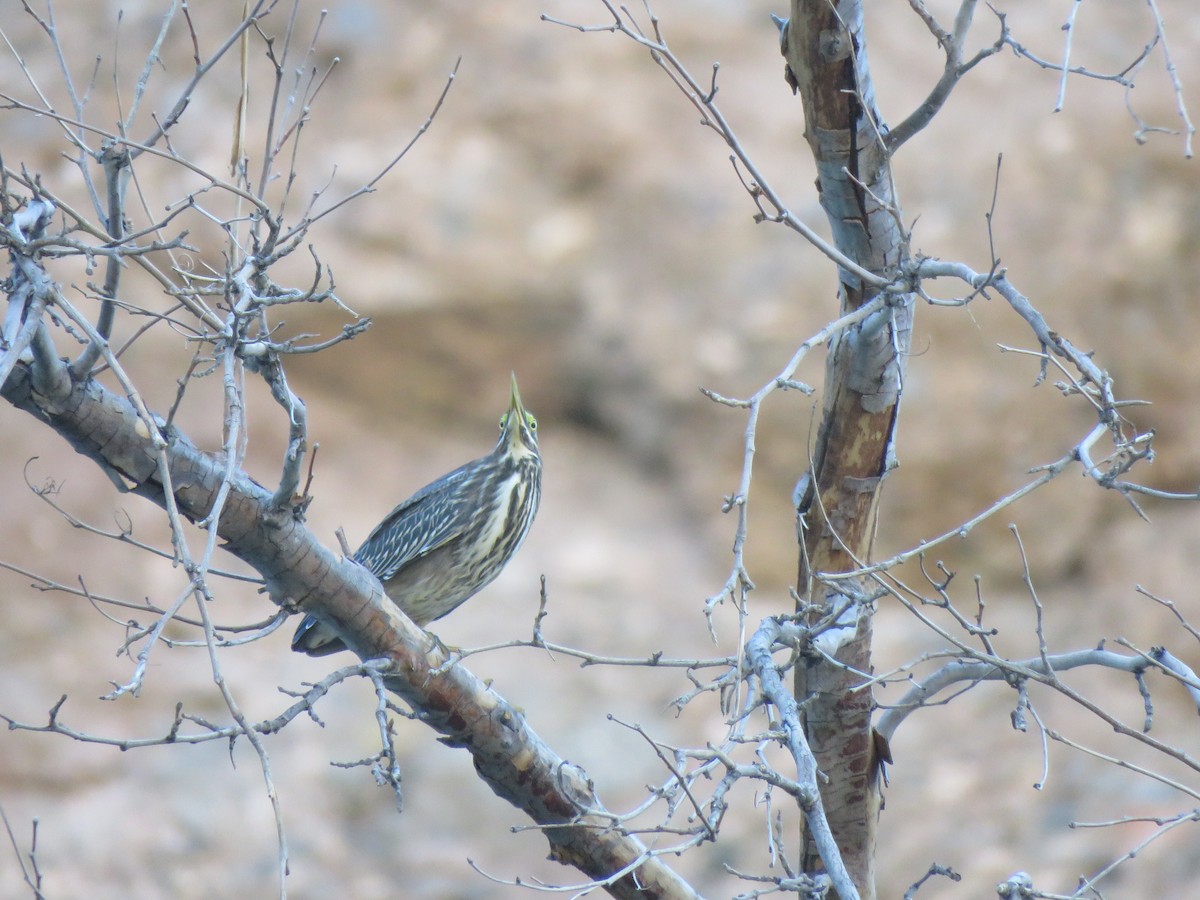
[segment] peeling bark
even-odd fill
[[[805,705],[807,738],[826,778],[821,800],[843,858],[863,898],[875,898],[874,864],[879,798],[877,749],[871,730],[872,696],[856,686],[871,668],[871,612],[866,583],[823,584],[820,574],[852,571],[870,559],[882,482],[894,462],[893,448],[904,361],[910,340],[912,305],[907,299],[868,319],[829,348],[824,403],[808,490],[797,505],[802,541],[797,587],[811,624],[848,597],[860,604],[856,635],[838,649],[839,668],[815,656],[797,674],[797,696]],[[857,0],[792,0],[791,17],[781,36],[788,78],[803,102],[806,139],[817,164],[819,195],[838,249],[863,267],[888,279],[896,273],[906,257],[898,204],[882,136],[886,129],[876,108],[867,57],[861,5]],[[876,291],[852,273],[839,269],[841,313],[849,312],[872,300]],[[819,871],[823,865],[810,841],[804,841],[803,871]]]

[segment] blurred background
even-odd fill
[[[289,215],[295,218],[318,190],[317,211],[371,181],[422,125],[459,56],[459,74],[431,129],[374,190],[321,221],[308,236],[346,305],[374,322],[356,341],[287,363],[292,386],[305,400],[317,453],[309,525],[331,545],[340,526],[355,547],[392,506],[424,483],[492,447],[511,369],[539,423],[545,470],[543,509],[523,550],[495,585],[434,628],[447,643],[467,647],[530,636],[543,574],[549,596],[548,639],[609,655],[717,656],[734,652],[737,616],[720,608],[713,647],[701,609],[727,578],[734,521],[719,510],[740,476],[744,415],[706,400],[698,388],[744,397],[774,377],[798,345],[836,314],[835,273],[818,253],[783,228],[759,224],[722,145],[642,49],[611,33],[585,34],[539,21],[539,14],[604,25],[604,7],[589,0],[494,5],[345,2],[299,5],[294,54],[320,24],[312,67],[332,71],[303,130]],[[1057,114],[1058,77],[1006,51],[972,71],[930,128],[903,149],[894,167],[915,251],[989,268],[988,211],[1002,153],[993,234],[997,256],[1054,329],[1094,352],[1122,398],[1153,401],[1128,413],[1140,430],[1156,429],[1157,460],[1135,473],[1154,488],[1193,492],[1200,481],[1196,283],[1200,283],[1200,176],[1179,135],[1154,133],[1139,147],[1127,105],[1151,125],[1180,126],[1159,50],[1151,52],[1128,95],[1116,83],[1072,78]],[[1196,805],[1188,794],[1083,755],[1011,729],[1012,690],[993,684],[911,718],[897,734],[880,834],[880,896],[898,896],[936,861],[964,875],[924,886],[919,897],[977,897],[1020,868],[1042,889],[1064,891],[1151,835],[1152,823],[1072,831],[1069,822],[1173,815]],[[34,818],[47,897],[269,896],[276,893],[276,839],[258,760],[244,743],[118,751],[47,735],[0,731],[0,803],[24,852]],[[319,713],[266,740],[288,832],[292,897],[517,896],[481,874],[571,884],[579,875],[545,860],[546,842],[476,780],[468,757],[406,720],[396,726],[406,784],[404,814],[364,770],[330,767],[377,751],[372,693],[354,683],[337,688]],[[1139,584],[1200,620],[1192,570],[1200,554],[1200,513],[1193,504],[1144,503],[1150,522],[1073,471],[936,554],[957,576],[954,599],[973,615],[977,577],[1000,650],[1018,659],[1037,655],[1034,614],[1009,522],[1019,527],[1054,649],[1078,649],[1120,637],[1200,663],[1200,652],[1170,613],[1134,591]],[[1036,348],[1026,328],[998,297],[965,307],[919,309],[899,433],[899,468],[888,478],[876,551],[881,558],[944,532],[1029,480],[1028,469],[1065,455],[1095,421],[1086,404],[1036,380],[1037,360],[998,347]],[[79,599],[31,588],[32,578],[0,569],[0,714],[38,724],[64,692],[63,722],[90,733],[129,739],[164,734],[176,707],[225,721],[203,650],[157,647],[141,696],[97,700],[132,673],[119,626]],[[60,582],[135,601],[170,604],[183,584],[181,573],[128,546],[74,528],[27,487],[54,487],[56,502],[92,525],[167,546],[159,510],[114,488],[42,425],[6,406],[0,412],[0,559]],[[595,668],[528,650],[502,650],[469,660],[565,758],[586,768],[611,810],[628,809],[666,775],[651,748],[609,715],[681,746],[720,740],[723,718],[708,698],[675,715],[667,704],[690,686],[678,672]],[[748,150],[795,213],[825,233],[798,101],[785,86],[770,3],[662,0],[654,5],[670,44],[702,81],[719,61],[720,104]],[[789,608],[796,564],[790,490],[805,468],[821,398],[775,394],[762,412],[750,511],[751,620]],[[129,106],[164,3],[58,3],[59,36],[80,94],[93,76],[88,120],[109,129]],[[896,123],[923,99],[942,69],[941,51],[905,3],[871,4],[868,47],[884,118]],[[351,658],[310,659],[289,653],[290,624],[263,642],[223,653],[222,668],[248,720],[277,716],[293,691]],[[677,866],[707,896],[747,890],[722,869],[763,870],[766,814],[748,789],[737,796],[718,845],[683,856]],[[238,86],[235,55],[204,79],[171,137],[176,150],[212,172],[226,172]],[[1153,23],[1140,5],[1100,0],[1078,8],[1072,62],[1102,74],[1123,70],[1153,38]],[[51,43],[15,0],[0,0],[2,91],[35,100],[15,53],[58,109],[74,117]],[[7,110],[2,124],[4,164],[36,171],[57,194],[88,207],[67,141],[53,120]],[[1180,896],[1200,875],[1194,828],[1177,828],[1106,882],[1109,897]],[[122,357],[153,409],[171,404],[194,349],[181,334],[156,327]],[[1145,756],[1057,697],[1033,691],[1034,707],[1054,729],[1200,788],[1194,770]],[[155,67],[132,136],[146,136],[192,77],[192,43],[179,18]],[[1184,0],[1162,0],[1171,49],[1192,115],[1200,114],[1200,11]],[[908,613],[885,602],[876,619],[876,669],[887,670],[943,644]],[[275,484],[287,422],[259,384],[249,385],[251,475]],[[1060,59],[1068,1],[1009,9],[1009,28],[1039,57]],[[1181,690],[1154,678],[1154,735],[1195,757],[1197,713]],[[135,195],[155,216],[204,182],[169,161],[144,159]],[[212,377],[191,384],[178,421],[201,447],[220,446],[221,384]],[[1134,683],[1110,673],[1075,672],[1067,680],[1136,728],[1144,715]],[[255,40],[249,115],[254,172],[270,102],[271,75]],[[282,310],[285,333],[334,335],[350,317],[329,304]],[[215,617],[226,624],[268,617],[270,605],[252,590],[230,584],[217,596]],[[234,25],[236,9],[192,8],[201,55],[210,54]],[[222,267],[222,235],[196,216],[188,265]],[[84,310],[95,311],[83,288],[103,276],[61,266],[54,273]],[[0,895],[25,896],[14,851],[0,852]],[[132,271],[123,284],[132,302],[164,308],[158,289]],[[283,269],[307,286],[312,258],[301,251]],[[971,37],[989,45],[999,25],[981,10]],[[824,358],[814,355],[797,376],[819,386]],[[262,27],[278,39],[288,12],[278,11]],[[929,4],[948,22],[955,4]]]

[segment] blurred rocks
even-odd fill
[[[501,580],[437,629],[448,643],[471,646],[528,636],[546,574],[554,638],[602,653],[702,655],[731,652],[735,617],[719,610],[720,648],[710,645],[700,608],[725,581],[734,522],[718,510],[739,479],[745,417],[703,398],[700,386],[743,397],[774,377],[798,344],[836,313],[833,274],[821,256],[784,228],[759,224],[720,144],[641,48],[607,33],[585,35],[538,21],[538,12],[595,24],[607,14],[591,2],[487,6],[456,0],[440,4],[344,2],[331,7],[313,63],[320,72],[339,59],[302,135],[293,213],[319,190],[318,211],[373,179],[425,120],[459,55],[457,80],[431,129],[375,190],[323,220],[309,236],[346,304],[374,325],[354,342],[291,362],[288,376],[307,403],[317,453],[310,524],[329,540],[343,526],[352,544],[411,489],[491,447],[510,369],[541,423],[547,495],[530,540]],[[1200,482],[1197,355],[1200,177],[1175,136],[1136,146],[1119,87],[1071,79],[1064,112],[1052,116],[1058,78],[1003,53],[971,73],[931,128],[905,148],[895,165],[915,250],[985,268],[996,154],[1004,153],[993,233],[1000,262],[1056,329],[1095,353],[1123,397],[1155,401],[1126,411],[1139,430],[1157,429],[1158,461],[1137,471],[1152,486],[1187,491]],[[48,736],[0,733],[0,800],[18,837],[40,816],[39,854],[50,896],[264,896],[275,892],[275,843],[257,760],[243,747],[210,746],[110,753]],[[363,770],[327,766],[375,752],[371,692],[349,685],[320,710],[326,729],[304,721],[267,741],[291,839],[291,896],[513,896],[470,870],[467,857],[498,877],[574,881],[574,874],[544,861],[545,843],[473,778],[469,762],[413,723],[398,722],[408,796],[403,816]],[[1068,759],[1040,795],[1041,746],[1008,728],[1013,693],[995,685],[912,719],[899,734],[881,841],[882,895],[897,896],[935,860],[965,873],[965,885],[928,884],[921,897],[977,896],[1019,867],[1060,888],[1129,848],[1128,834],[1066,832],[1065,820],[1174,810],[1179,801],[1107,773],[1105,804]],[[1037,361],[996,347],[1036,348],[1024,327],[997,296],[960,309],[919,309],[900,425],[899,468],[887,481],[877,556],[943,533],[1025,482],[1030,468],[1062,457],[1091,427],[1086,404],[1036,380]],[[1014,658],[1038,652],[1010,522],[1019,525],[1054,640],[1073,648],[1121,635],[1147,646],[1173,634],[1171,618],[1132,591],[1137,582],[1196,611],[1190,575],[1197,529],[1194,507],[1145,502],[1152,526],[1074,472],[934,555],[958,573],[963,608],[972,609],[974,574]],[[123,633],[81,601],[30,589],[27,577],[0,572],[0,712],[37,722],[64,691],[69,722],[111,736],[162,734],[177,702],[219,719],[204,653],[159,647],[143,697],[96,703],[132,666],[111,656]],[[635,804],[663,773],[655,755],[605,714],[653,727],[657,737],[702,745],[722,732],[713,704],[663,714],[688,683],[671,673],[590,668],[523,650],[471,658],[564,756],[587,767],[613,809]],[[141,538],[166,541],[157,510],[114,491],[33,420],[0,408],[0,558],[100,593],[167,604],[181,588],[180,572],[131,549],[73,530],[23,486],[22,465],[35,485],[53,478],[66,508],[110,529],[127,513]],[[743,142],[798,215],[823,231],[799,107],[784,83],[768,3],[655,3],[669,41],[702,79],[719,60],[720,101]],[[796,569],[790,490],[806,464],[821,399],[789,391],[768,401],[758,435],[748,549],[754,616],[784,609]],[[941,70],[939,50],[908,9],[868,8],[870,48],[883,109],[894,122],[921,101]],[[225,655],[225,674],[251,719],[272,717],[288,703],[275,689],[318,679],[338,662],[295,658],[283,634]],[[228,159],[236,65],[207,78],[172,142],[216,172]],[[4,162],[38,168],[55,190],[87,205],[57,125],[6,112]],[[715,897],[734,892],[719,864],[761,865],[761,812],[744,796],[718,852],[685,856],[679,866]],[[1104,21],[1080,23],[1074,50],[1089,69],[1114,72],[1137,55],[1149,34],[1139,8],[1106,8]],[[157,409],[170,403],[193,350],[159,327],[122,358]],[[75,71],[89,71],[98,52],[112,65],[117,4],[91,3],[61,23]],[[285,422],[260,385],[250,384],[251,473],[268,485],[276,475]],[[1125,896],[1170,896],[1197,877],[1193,855],[1161,853],[1124,869]],[[875,630],[881,671],[938,644],[906,612],[884,605]],[[1195,118],[1200,14],[1181,0],[1162,3]],[[44,38],[11,0],[0,0],[6,31],[55,98],[64,100]],[[190,388],[180,421],[204,447],[220,443],[220,384],[211,378]],[[191,75],[190,40],[173,31],[146,105],[161,112]],[[121,22],[122,88],[129,90],[160,17],[142,3]],[[1060,55],[1062,9],[1019,9],[1008,21],[1046,59]],[[152,159],[139,183],[154,211],[201,185],[194,175]],[[1133,96],[1147,121],[1174,124],[1173,101],[1152,56]],[[280,312],[287,333],[334,334],[349,318],[327,305]],[[1195,711],[1157,682],[1158,729],[1179,740]],[[270,615],[255,592],[231,587],[217,601],[224,623]],[[1140,722],[1140,700],[1125,680],[1098,680],[1130,722]],[[1094,725],[1052,697],[1035,697],[1050,715],[1099,742]],[[213,48],[229,21],[194,8],[203,48]],[[200,263],[221,267],[222,237],[196,229]],[[104,122],[116,118],[106,67],[91,106]],[[0,894],[22,895],[10,859],[0,867]],[[261,129],[269,90],[255,85],[250,122]],[[819,387],[824,359],[816,354],[796,376]],[[286,269],[306,285],[312,260],[299,252]],[[318,6],[301,4],[300,34],[316,26]],[[23,77],[6,58],[0,76],[14,91]],[[974,32],[988,44],[996,29],[981,13]],[[139,297],[157,297],[149,280],[128,276]]]

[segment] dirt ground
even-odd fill
[[[435,628],[447,644],[470,647],[529,636],[544,574],[550,597],[547,637],[605,655],[709,656],[734,652],[737,617],[720,609],[714,648],[701,609],[727,578],[734,521],[719,510],[739,479],[745,418],[697,390],[744,397],[772,379],[798,345],[835,315],[834,273],[818,253],[784,228],[759,223],[722,146],[642,49],[608,32],[585,34],[539,21],[539,14],[602,25],[604,8],[591,0],[512,4],[344,2],[330,4],[312,65],[333,70],[303,134],[298,206],[317,188],[337,197],[370,181],[424,122],[458,57],[456,82],[430,130],[373,191],[319,224],[310,237],[345,303],[375,324],[354,342],[289,364],[289,379],[306,402],[318,455],[309,524],[332,545],[339,526],[355,545],[393,504],[433,477],[490,448],[511,369],[539,422],[545,469],[543,509],[523,550],[496,584]],[[1136,473],[1153,488],[1193,492],[1199,482],[1200,172],[1178,136],[1154,134],[1140,147],[1119,85],[1073,77],[1057,114],[1058,77],[1006,52],[980,65],[894,164],[915,251],[988,268],[987,214],[1002,153],[992,240],[1012,279],[1060,331],[1112,374],[1139,430],[1156,429],[1157,460]],[[1181,690],[1152,678],[1155,736],[1189,753],[1188,762],[1162,761],[1114,740],[1109,727],[1055,696],[1032,692],[1036,713],[1068,738],[1153,768],[1168,780],[1151,780],[1093,757],[1012,729],[1013,690],[988,685],[911,718],[897,734],[880,834],[880,896],[897,898],[935,862],[955,868],[963,882],[930,881],[922,900],[990,896],[994,883],[1024,868],[1041,888],[1065,893],[1155,831],[1148,818],[1097,830],[1069,824],[1174,815],[1195,807],[1196,710]],[[259,762],[246,744],[118,750],[36,733],[0,731],[0,804],[24,853],[34,818],[47,898],[270,896],[277,893],[276,838]],[[578,874],[545,860],[546,842],[474,778],[469,759],[409,720],[396,724],[406,787],[403,814],[365,769],[330,766],[371,756],[378,740],[369,688],[341,686],[319,713],[266,740],[290,844],[290,897],[515,897],[526,891],[490,879],[574,883]],[[1121,638],[1200,664],[1200,650],[1169,612],[1134,591],[1139,584],[1200,621],[1192,564],[1200,557],[1200,509],[1147,500],[1148,522],[1074,470],[936,554],[957,575],[955,599],[973,613],[976,575],[1003,653],[1036,657],[1035,616],[1010,523],[1020,531],[1054,650],[1078,649]],[[1092,426],[1087,404],[1036,380],[1037,361],[999,346],[1036,350],[1032,336],[998,296],[962,308],[920,307],[907,374],[896,470],[888,479],[876,552],[880,558],[947,531],[1030,479],[1028,470],[1063,456]],[[64,693],[63,722],[90,733],[129,739],[163,734],[177,704],[216,721],[226,717],[203,650],[156,648],[141,696],[99,702],[133,667],[117,650],[124,630],[84,601],[31,589],[31,577],[0,569],[0,714],[37,723]],[[55,501],[89,524],[167,546],[161,514],[79,461],[51,432],[5,405],[0,415],[0,560],[102,595],[169,604],[183,582],[171,565],[71,525],[25,485],[55,486]],[[663,741],[701,747],[724,732],[716,702],[704,698],[676,717],[666,706],[690,686],[678,672],[592,667],[529,650],[500,650],[470,660],[564,757],[586,768],[611,810],[630,809],[667,776],[655,754],[625,723],[640,723]],[[798,102],[785,85],[768,3],[665,0],[654,5],[673,48],[704,80],[719,60],[719,100],[745,145],[797,215],[824,232]],[[820,399],[789,391],[766,405],[758,436],[748,542],[752,619],[789,608],[796,563],[790,492],[805,466]],[[163,12],[159,3],[58,4],[73,76],[83,85],[102,55],[90,111],[105,125],[116,119],[112,59],[119,58],[123,109]],[[940,51],[905,3],[869,4],[869,48],[883,114],[894,123],[921,101],[941,71]],[[294,691],[350,659],[311,660],[288,652],[289,624],[266,640],[224,653],[223,672],[250,721],[277,716]],[[724,870],[762,871],[766,864],[764,810],[747,791],[736,797],[719,844],[671,861],[708,897],[750,890]],[[1073,60],[1095,72],[1119,71],[1153,36],[1143,5],[1099,1],[1079,8]],[[1200,877],[1195,826],[1183,824],[1108,879],[1105,897],[1182,897]],[[3,157],[85,204],[61,131],[51,121],[2,111]],[[216,72],[187,108],[174,143],[216,171],[229,156],[237,68]],[[182,335],[158,328],[123,358],[156,410],[170,403],[192,352]],[[1191,115],[1200,116],[1200,13],[1187,0],[1161,0]],[[250,385],[250,472],[265,485],[276,480],[286,423],[263,389]],[[910,613],[885,603],[876,620],[878,671],[942,646]],[[51,97],[62,104],[61,78],[44,36],[12,0],[0,0],[0,24]],[[1019,4],[1008,25],[1040,57],[1060,59],[1069,3]],[[173,33],[134,136],[191,78],[191,43]],[[1152,50],[1128,102],[1150,124],[1178,126],[1160,55]],[[190,388],[180,423],[202,447],[220,443],[220,383],[211,378]],[[1145,713],[1131,679],[1074,672],[1071,684],[1136,727]],[[171,163],[149,162],[142,188],[154,210],[200,183]],[[219,620],[244,623],[272,612],[255,590],[230,584],[215,600]],[[348,317],[328,306],[287,309],[288,333],[335,334]],[[0,896],[26,897],[14,851],[0,850]],[[192,4],[208,51],[233,19]],[[0,52],[2,90],[32,96],[8,50]],[[196,264],[220,265],[221,245],[199,232]],[[972,33],[980,45],[993,41],[999,26],[983,9]],[[269,88],[251,92],[250,123],[261,129]],[[797,377],[819,385],[824,359],[814,355]],[[320,7],[302,3],[298,32],[311,33]],[[310,256],[297,254],[296,283],[307,284]],[[263,29],[281,34],[282,10]],[[131,273],[130,291],[153,289]]]

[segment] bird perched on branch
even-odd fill
[[[446,615],[495,579],[523,542],[538,509],[540,497],[541,466],[535,417],[523,407],[514,373],[511,382],[510,409],[500,418],[500,437],[492,453],[466,464],[424,487],[401,503],[372,531],[353,558],[380,579],[387,594],[415,624],[423,626]],[[321,657],[347,648],[336,631],[310,614],[305,616],[292,639],[292,650]]]

